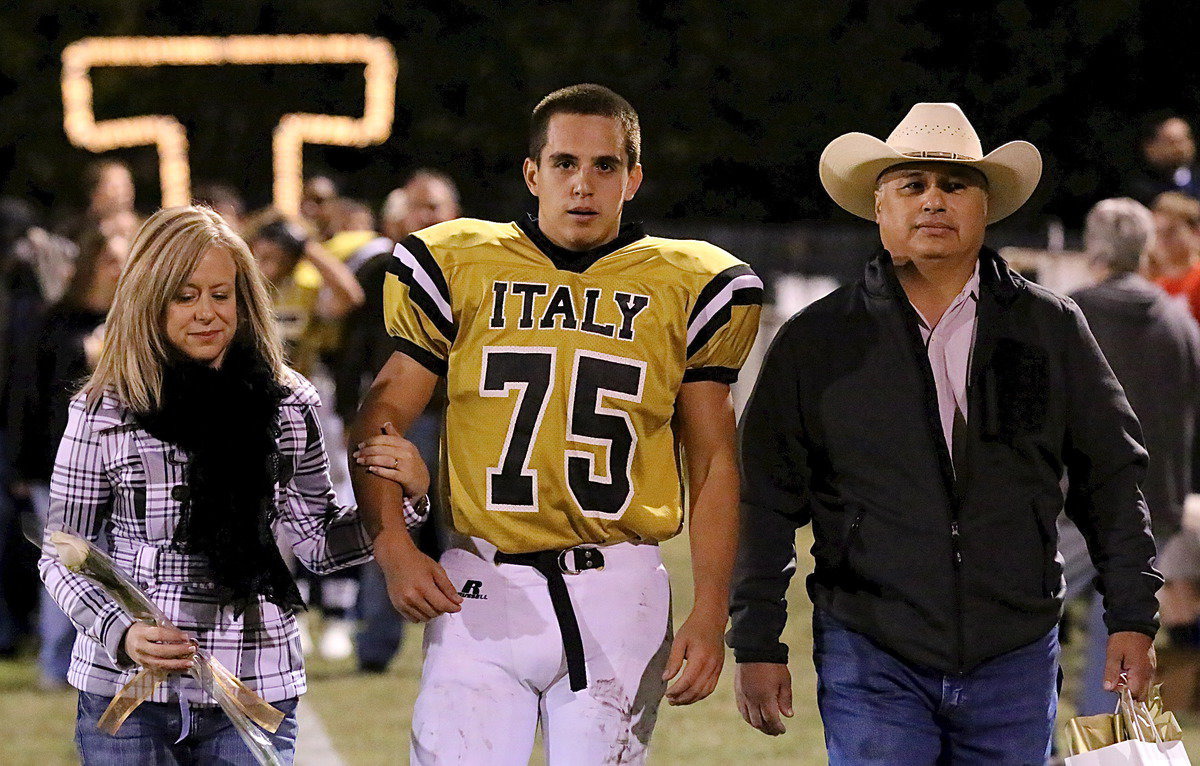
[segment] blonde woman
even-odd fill
[[[276,534],[290,541],[297,558],[314,571],[326,572],[370,559],[370,543],[353,508],[339,508],[330,489],[327,460],[314,409],[319,403],[311,384],[285,365],[264,281],[245,242],[213,211],[196,206],[159,210],[139,230],[119,282],[97,368],[72,403],[52,478],[48,529],[69,529],[96,541],[103,535],[113,559],[148,591],[180,630],[133,623],[97,588],[44,555],[39,567],[50,594],[79,629],[67,680],[80,690],[76,739],[84,764],[201,762],[255,763],[227,719],[183,672],[190,668],[194,645],[202,645],[287,718],[273,737],[276,749],[290,762],[296,736],[295,705],[306,684],[294,614],[304,604],[276,546]],[[174,674],[127,720],[115,738],[97,730],[97,719],[139,664]],[[384,446],[371,450],[371,470],[386,476],[415,456]]]

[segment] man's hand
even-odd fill
[[[717,617],[709,617],[693,611],[675,635],[666,668],[663,674],[664,682],[679,676],[664,693],[670,705],[688,705],[703,699],[715,689],[723,665],[724,651],[722,640],[725,625],[723,612]]]
[[[384,573],[391,602],[402,615],[413,622],[426,622],[441,614],[460,611],[463,598],[459,595],[442,567],[434,560],[417,549],[405,532],[399,532],[405,539],[391,539],[395,530],[389,529],[378,535],[375,540],[376,556]]]
[[[126,654],[133,662],[152,670],[166,672],[184,672],[192,667],[196,644],[183,632],[174,627],[162,627],[139,622],[132,625],[126,631],[122,645]]]
[[[1120,683],[1120,677],[1123,672],[1126,677],[1125,684],[1130,690],[1135,700],[1143,701],[1147,699],[1150,684],[1156,664],[1156,659],[1152,638],[1139,632],[1124,631],[1111,634],[1108,640],[1104,684],[1105,690],[1116,691]]]
[[[403,438],[392,424],[384,423],[384,434],[374,436],[359,444],[352,455],[357,465],[373,474],[400,484],[403,488],[405,496],[411,499],[419,498],[427,493],[430,482],[429,472],[415,445]]]
[[[734,686],[737,705],[744,719],[754,728],[773,736],[785,733],[786,729],[780,717],[793,717],[791,679],[786,663],[747,662],[736,664]]]

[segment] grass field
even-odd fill
[[[772,739],[755,731],[742,721],[733,702],[731,655],[717,690],[710,698],[685,709],[663,706],[652,745],[651,763],[663,765],[753,764],[757,766],[825,764],[821,725],[815,706],[809,627],[810,606],[802,588],[806,555],[801,557],[801,570],[793,586],[786,640],[791,647],[796,716],[788,724],[788,733]],[[419,676],[420,658],[419,628],[409,632],[403,651],[385,675],[367,676],[353,673],[351,663],[310,662],[310,691],[305,700],[318,712],[338,753],[350,765],[406,764],[409,718]],[[0,661],[0,733],[4,733],[0,764],[40,766],[77,763],[73,748],[74,692],[42,692],[35,689],[36,669],[30,657],[14,661]],[[686,615],[692,601],[685,538],[677,538],[664,547],[673,576],[677,625]],[[1200,753],[1200,717],[1180,715],[1192,754]],[[798,545],[807,550],[807,542],[801,538]]]

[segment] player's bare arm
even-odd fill
[[[437,380],[436,375],[406,355],[395,352],[376,378],[361,407],[352,432],[352,443],[366,445],[359,451],[359,458],[351,457],[350,466],[354,490],[364,523],[375,544],[375,557],[384,573],[393,605],[408,619],[423,622],[443,613],[459,611],[461,599],[438,563],[417,549],[407,531],[402,514],[404,497],[416,499],[425,494],[429,484],[428,472],[415,447],[400,437],[428,403]],[[379,465],[384,445],[401,448],[405,454],[395,457],[391,468]],[[384,435],[384,424],[390,424],[395,430]]]
[[[676,400],[676,409],[681,437],[687,461],[691,507],[688,524],[694,582],[694,604],[692,612],[676,634],[664,677],[676,679],[666,691],[668,702],[673,705],[690,704],[707,697],[717,684],[724,660],[723,634],[728,614],[728,591],[737,543],[739,484],[735,445],[735,422],[729,386],[715,381],[697,381],[682,385]]]

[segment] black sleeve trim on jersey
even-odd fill
[[[689,318],[688,331],[687,358],[691,357],[711,339],[721,327],[728,323],[732,314],[730,307],[738,305],[762,305],[762,282],[746,264],[738,264],[719,273],[702,289]]]
[[[733,368],[718,366],[705,367],[689,369],[684,372],[682,382],[687,383],[701,381],[713,381],[730,385],[737,381],[739,374],[739,370]]]
[[[723,271],[714,276],[702,290],[690,315],[688,324],[691,325],[699,318],[701,314],[735,278],[747,276],[757,278],[753,271],[748,265],[738,264]],[[758,281],[758,299],[757,303],[761,303],[761,281]],[[755,302],[747,300],[742,302],[743,305]]]
[[[448,373],[448,363],[434,354],[405,338],[393,338],[395,345],[394,351],[404,354],[428,369],[436,375],[443,377]]]
[[[457,326],[450,311],[451,303],[449,289],[439,266],[425,244],[417,237],[411,235],[395,246],[388,269],[408,287],[410,298],[430,319],[446,339],[453,343],[456,335]]]

